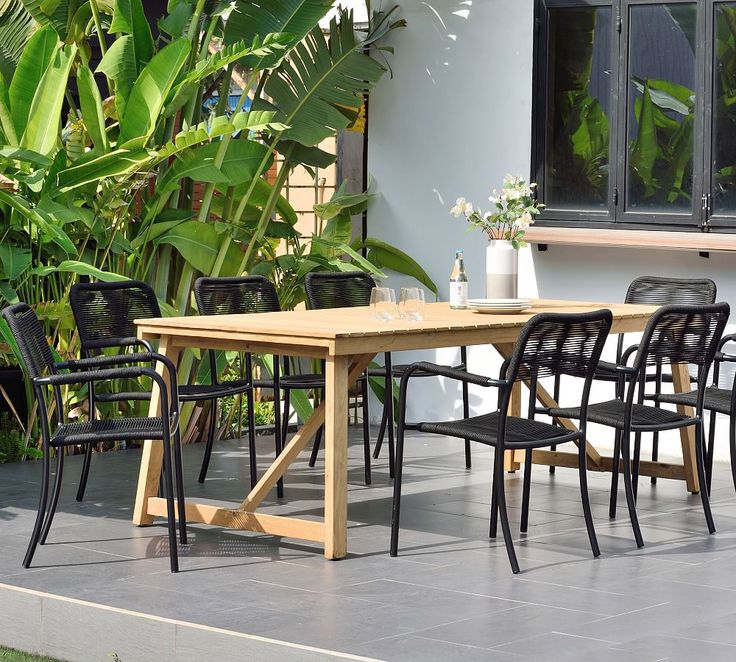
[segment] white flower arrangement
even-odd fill
[[[495,188],[489,199],[496,210],[485,212],[476,208],[463,197],[457,199],[455,204],[450,210],[450,214],[456,218],[464,217],[472,227],[477,227],[485,233],[490,241],[509,240],[516,249],[526,246],[524,239],[526,229],[534,222],[534,218],[545,205],[536,202],[534,192],[536,184],[527,184],[520,176],[505,175],[500,195]]]

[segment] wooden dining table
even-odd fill
[[[321,543],[327,559],[340,559],[347,555],[347,494],[348,390],[377,353],[474,345],[493,345],[503,357],[509,356],[526,320],[540,312],[580,313],[607,307],[613,314],[612,333],[643,331],[656,306],[557,300],[534,300],[529,310],[519,314],[488,314],[467,310],[453,310],[445,303],[427,304],[423,321],[373,320],[367,307],[289,311],[240,315],[174,317],[136,320],[139,338],[158,342],[158,351],[177,363],[181,352],[188,347],[305,357],[325,360],[325,392],[322,400],[238,506],[186,502],[187,521],[258,532]],[[261,512],[257,509],[323,424],[325,439],[324,519],[319,521]],[[157,495],[162,463],[162,444],[156,440],[144,442],[134,513],[134,524],[149,525],[155,517],[166,517],[166,500]],[[681,431],[683,463],[641,462],[640,474],[684,480],[689,491],[698,492],[693,427]],[[577,452],[539,451],[533,453],[535,463],[558,466],[577,466]],[[611,471],[612,459],[601,455],[591,442],[586,442],[589,470]],[[689,389],[688,366],[673,366],[674,387],[680,391]],[[506,468],[513,472],[524,458],[518,451],[505,457]],[[516,385],[510,414],[520,415],[521,384]],[[546,389],[539,387],[537,397],[543,406],[556,404]],[[155,389],[150,402],[150,415],[158,415],[161,401]],[[487,374],[485,366],[470,366],[473,371]],[[573,428],[573,421],[561,420],[562,425]],[[167,378],[162,364],[157,369]]]

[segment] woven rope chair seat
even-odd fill
[[[704,404],[704,408],[719,413],[727,415],[731,415],[731,390],[714,387],[707,387],[705,391]],[[655,399],[659,402],[684,405],[688,406],[695,407],[697,402],[697,389],[687,393],[671,393],[658,395]]]
[[[688,416],[674,412],[645,405],[633,404],[632,409],[632,427],[657,426],[671,424],[675,425],[689,418]],[[626,405],[622,400],[611,400],[606,402],[591,404],[588,408],[588,422],[595,423],[623,430]],[[580,408],[554,408],[549,410],[549,415],[559,418],[580,419]]]
[[[163,425],[160,417],[153,417],[149,418],[119,418],[70,423],[59,425],[54,432],[51,438],[51,446],[57,446],[72,445],[111,440],[116,441],[128,441],[152,439],[163,439]]]
[[[422,432],[432,433],[461,438],[467,438],[488,445],[495,446],[498,441],[498,432],[499,412],[448,422],[424,422],[417,424],[416,429]],[[562,427],[524,418],[506,417],[506,447],[512,447],[516,444],[522,444],[527,447],[538,441],[540,446],[548,445],[561,438],[570,436],[570,431]]]

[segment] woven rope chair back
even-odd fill
[[[3,309],[2,314],[8,324],[20,351],[28,376],[33,378],[56,373],[55,361],[42,325],[33,310],[26,303],[19,303]]]
[[[321,272],[306,274],[305,285],[308,303],[311,309],[325,309],[347,307],[366,306],[370,304],[371,290],[377,285],[370,275],[362,272],[346,272],[340,273]]]
[[[695,364],[701,367],[710,365],[712,361],[729,316],[730,308],[726,302],[707,305],[671,305],[660,308],[651,318],[645,331],[633,367],[640,369],[642,365],[657,365],[673,363]]]
[[[521,332],[506,372],[506,378],[514,381],[558,375],[568,375],[584,378],[592,378],[612,322],[612,313],[608,310],[602,309],[585,314],[545,313],[537,315],[528,321]]]
[[[691,279],[667,278],[652,276],[642,276],[631,282],[626,295],[625,303],[638,304],[665,305],[670,304],[703,305],[713,304],[716,299],[717,288],[715,282],[709,279]]]
[[[137,331],[134,319],[157,318],[162,316],[156,295],[150,286],[138,281],[123,281],[111,283],[81,283],[74,286],[71,291],[70,302],[78,329],[83,350],[93,350],[116,345],[119,339],[136,337]]]
[[[203,277],[196,280],[194,287],[195,298],[201,315],[247,314],[266,312],[276,312],[281,309],[275,287],[272,282],[261,276],[245,276],[241,277],[215,278]]]

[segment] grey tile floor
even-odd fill
[[[37,496],[38,465],[0,465],[0,583],[239,632],[383,660],[480,660],[519,661],[536,659],[651,662],[660,661],[736,661],[736,498],[727,465],[716,466],[712,499],[718,532],[708,537],[698,496],[688,495],[681,482],[661,481],[655,488],[642,478],[638,507],[647,546],[637,551],[623,507],[616,521],[607,518],[608,475],[590,473],[590,483],[602,557],[594,560],[590,554],[579,502],[576,472],[560,468],[554,476],[542,467],[535,468],[529,534],[515,536],[523,574],[512,576],[502,543],[487,540],[490,450],[476,447],[473,470],[465,471],[461,443],[414,434],[408,442],[399,558],[387,556],[391,491],[385,459],[375,462],[373,487],[363,486],[361,449],[356,435],[350,450],[349,557],[339,562],[326,562],[316,544],[190,525],[190,545],[182,551],[182,573],[170,575],[164,526],[137,528],[130,523],[139,451],[95,455],[86,502],[74,501],[80,461],[69,457],[59,512],[47,545],[38,550],[32,570],[19,566],[30,533]],[[188,497],[239,501],[247,490],[247,451],[238,441],[217,444],[208,481],[200,486],[196,480],[202,445],[185,447]],[[309,469],[304,455],[286,478],[286,499],[267,501],[266,512],[288,512],[305,517],[321,517],[322,468]],[[518,523],[521,475],[506,475],[512,517]],[[258,438],[263,459],[271,449],[271,438]],[[291,659],[289,648],[272,659]]]

